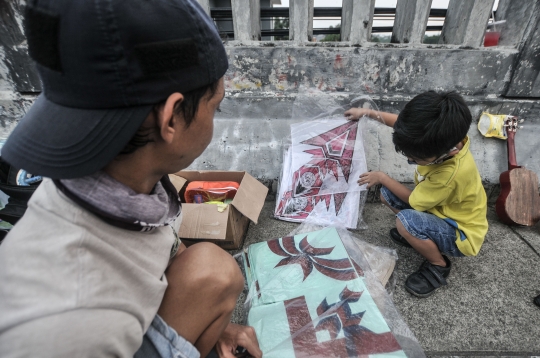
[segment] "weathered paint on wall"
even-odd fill
[[[402,48],[391,45],[364,47],[279,47],[247,46],[227,48],[230,60],[230,67],[225,77],[226,89],[234,93],[249,91],[254,93],[263,92],[269,95],[282,95],[296,92],[303,86],[331,92],[355,92],[375,95],[414,94],[430,89],[441,90],[456,90],[464,95],[487,96],[499,96],[510,79],[512,64],[517,53],[514,48],[468,50],[425,46]]]

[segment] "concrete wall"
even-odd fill
[[[16,124],[18,120],[30,106],[36,96],[31,93],[39,93],[41,89],[41,84],[33,64],[27,53],[26,39],[24,35],[22,13],[25,1],[6,1],[0,0],[0,138],[5,138]]]
[[[540,106],[535,98],[527,98],[527,89],[512,80],[515,76],[522,81],[524,74],[540,68],[532,55],[522,51],[525,41],[535,35],[538,18],[528,13],[521,13],[522,18],[511,20],[525,22],[527,30],[522,31],[519,38],[515,36],[508,46],[471,48],[458,45],[388,44],[342,42],[332,43],[233,41],[226,43],[230,66],[225,78],[227,96],[221,107],[221,112],[216,114],[214,140],[204,154],[191,167],[195,169],[219,169],[246,170],[269,183],[280,175],[283,147],[288,141],[290,122],[308,119],[323,112],[329,106],[347,107],[353,99],[361,95],[368,95],[381,110],[398,113],[413,96],[427,90],[456,90],[465,97],[473,114],[474,122],[469,132],[472,139],[472,149],[485,184],[497,183],[499,173],[507,169],[506,141],[482,137],[476,128],[477,121],[481,112],[512,114],[526,119],[525,128],[517,133],[517,162],[540,174],[539,148],[540,120]],[[26,44],[22,30],[21,10],[24,3],[19,1],[0,0],[0,135],[7,136],[12,128],[29,107],[40,90],[40,84],[26,50]],[[396,154],[391,143],[391,129],[368,121],[363,130],[369,170],[382,170],[401,181],[409,183],[412,179],[412,169],[400,155]],[[299,100],[307,91],[317,91],[320,106],[299,106]],[[504,97],[510,88],[522,95],[515,98]],[[526,68],[526,72],[516,73],[515,68]],[[520,62],[523,57],[528,63]]]
[[[512,65],[518,52],[514,47],[500,48],[462,49],[457,46],[436,46],[366,45],[362,47],[330,47],[318,45],[304,47],[272,44],[274,46],[227,46],[231,66],[225,77],[228,95],[221,106],[221,112],[216,114],[216,127],[213,143],[192,167],[203,169],[245,169],[261,179],[272,179],[279,176],[283,144],[288,143],[290,123],[323,113],[320,108],[293,112],[299,107],[298,100],[308,90],[315,90],[330,103],[347,107],[356,96],[368,95],[382,111],[398,113],[413,96],[427,90],[449,91],[456,90],[464,96],[473,114],[473,122],[469,134],[472,139],[472,149],[485,184],[498,183],[499,175],[507,166],[506,141],[481,136],[476,127],[481,112],[512,114],[527,119],[516,136],[518,163],[540,174],[540,162],[537,158],[540,129],[540,105],[533,99],[508,99],[501,96],[510,80]],[[365,123],[364,138],[369,170],[383,170],[402,182],[412,181],[412,170],[403,157],[395,153],[391,140],[391,129],[372,121]],[[297,117],[300,112],[305,118]]]

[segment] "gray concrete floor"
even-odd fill
[[[499,222],[492,207],[487,215],[491,227],[478,257],[452,259],[453,269],[448,279],[449,285],[440,289],[431,297],[424,299],[417,298],[405,291],[403,284],[407,276],[418,268],[423,259],[415,251],[395,245],[388,237],[389,230],[395,226],[395,216],[380,203],[368,203],[365,207],[363,217],[368,229],[354,231],[355,235],[370,243],[396,249],[399,257],[395,272],[397,280],[394,296],[394,303],[426,352],[427,356],[446,357],[484,357],[488,356],[507,357],[540,356],[540,308],[532,303],[532,298],[540,293],[540,223],[532,228],[506,226]],[[250,225],[244,245],[284,236],[299,225],[274,219],[272,215],[275,202],[267,201],[260,216],[258,225]],[[240,323],[243,319],[241,304],[245,297],[241,297],[233,319]]]

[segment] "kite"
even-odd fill
[[[295,197],[293,193],[293,179],[296,173],[290,173],[292,151],[290,148],[285,152],[283,168],[275,209],[274,216],[281,220],[295,222],[302,222],[309,217],[315,221],[321,224],[341,226],[355,229],[357,226],[359,215],[360,191],[308,196],[299,196]],[[310,193],[317,193],[316,189],[311,188]]]
[[[361,139],[358,135],[359,130],[358,121],[335,120],[318,120],[298,123],[291,125],[292,155],[292,169],[295,174],[293,178],[293,196],[308,196],[350,192],[365,190],[365,187],[358,186],[357,181],[358,177],[367,170],[365,155]]]
[[[357,181],[360,174],[367,171],[364,150],[359,133],[358,122],[343,120],[316,120],[308,122],[303,122],[291,125],[292,146],[286,151],[283,162],[283,168],[274,216],[282,220],[296,222],[302,222],[309,217],[322,224],[342,226],[355,229],[358,221],[359,213],[360,192],[367,189],[363,186],[358,186]]]
[[[405,357],[406,355],[369,292],[362,268],[350,258],[335,227],[318,231],[285,237],[251,245],[244,252],[244,267],[250,291],[250,309],[248,313],[248,325],[255,328],[261,349],[265,358],[334,357],[366,357],[374,355],[378,357]]]

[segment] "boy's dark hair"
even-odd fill
[[[183,93],[184,99],[181,103],[174,108],[174,113],[177,115],[182,115],[187,129],[190,126],[198,110],[201,99],[206,95],[213,97],[216,92],[219,80],[210,84],[185,93]],[[156,128],[142,126],[135,134],[124,148],[119,154],[122,155],[130,154],[149,143],[154,142],[152,135]],[[154,116],[157,116],[159,108],[165,103],[161,102],[153,107],[152,112]]]
[[[472,117],[470,111],[462,97],[454,91],[441,93],[430,91],[418,95],[405,105],[394,125],[393,141],[396,151],[415,159],[424,159],[442,156],[454,146],[465,138],[472,122]]]

